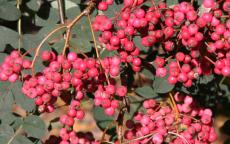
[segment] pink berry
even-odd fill
[[[203,5],[207,8],[213,8],[215,4],[214,0],[204,0],[203,3]]]
[[[98,9],[102,11],[106,11],[108,8],[108,4],[105,2],[103,1],[99,3],[98,8]]]

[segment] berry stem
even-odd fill
[[[102,64],[98,49],[95,35],[92,25],[91,19],[89,14],[87,14],[87,18],[89,23],[91,32],[92,34],[94,45],[96,53],[96,55],[102,68],[104,69]],[[106,79],[108,84],[110,84],[109,78],[107,74],[105,72]]]
[[[173,56],[172,55],[168,57],[165,59],[165,63],[166,62],[172,58]]]
[[[84,11],[76,17],[71,23],[66,26],[67,27],[66,34],[65,42],[62,54],[64,55],[66,51],[66,50],[69,46],[69,42],[72,28],[86,13],[86,11]]]
[[[155,133],[156,132],[145,135],[141,137],[136,138],[125,142],[122,144],[128,144],[132,142],[136,142],[135,141],[143,139],[151,136],[155,134]]]
[[[61,24],[64,24],[65,22],[65,8],[64,1],[62,0],[57,0],[58,6],[59,15]]]
[[[219,83],[220,86],[224,81],[226,79],[226,75],[225,77],[224,75]]]
[[[18,50],[20,53],[21,48],[22,38],[22,30],[21,25],[22,27],[22,23],[21,16],[18,20],[17,24],[18,34],[19,35],[18,42]],[[16,6],[19,11],[20,11],[21,0],[17,0],[16,3],[17,1],[17,5]]]
[[[50,37],[55,33],[64,28],[66,28],[66,26],[64,25],[62,25],[58,27],[51,31],[41,42],[36,49],[35,55],[33,59],[31,67],[33,68],[34,66],[34,64],[38,55],[40,50],[42,46],[46,41],[49,37]]]
[[[169,94],[171,101],[173,105],[173,108],[176,113],[176,119],[178,122],[179,114],[180,114],[175,101],[171,92]]]
[[[71,47],[77,51],[79,51],[81,55],[82,55],[86,58],[88,58],[88,56],[84,53],[81,51],[82,50],[77,47],[77,46],[69,44],[70,46]]]
[[[180,135],[180,134],[172,132],[168,132],[168,134],[174,135],[181,138],[182,139],[183,139],[186,144],[190,144],[187,140],[187,139]]]
[[[103,143],[105,138],[106,132],[112,127],[115,122],[116,121],[113,121],[109,123],[109,124],[103,132],[100,142]]]
[[[215,65],[215,62],[208,57],[209,56],[204,56],[205,60],[206,59],[214,65]]]

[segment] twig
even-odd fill
[[[42,46],[50,36],[51,36],[55,33],[64,28],[66,28],[66,26],[64,25],[62,25],[58,27],[51,31],[40,43],[36,49],[35,55],[33,59],[31,67],[33,68],[34,66],[34,64],[38,55],[40,50]]]
[[[104,69],[103,65],[102,64],[98,49],[96,39],[95,34],[93,30],[92,24],[89,14],[87,16],[89,22],[90,28],[92,35],[95,49],[96,53],[96,55],[102,68]],[[107,74],[105,72],[106,79],[108,84],[110,84],[109,78]]]
[[[81,17],[85,15],[90,13],[91,10],[94,6],[95,4],[92,0],[88,5],[88,7],[79,15],[68,24],[67,25],[65,24],[66,25],[61,25],[50,32],[41,42],[38,46],[36,50],[35,55],[33,59],[31,67],[32,68],[32,72],[34,75],[34,64],[41,48],[42,46],[48,38],[58,31],[64,28],[67,28],[67,33],[68,31],[67,35],[71,35],[70,34],[71,30],[74,25],[78,22]],[[64,54],[65,52],[65,51],[68,45],[69,37],[71,36],[68,36],[66,39],[65,45],[63,51]]]
[[[105,137],[106,132],[110,129],[115,122],[114,121],[110,122],[110,123],[103,132],[101,139],[101,143],[102,143]]]
[[[12,137],[11,137],[7,143],[8,144],[10,144],[18,134],[21,130],[22,129],[22,125],[20,125],[20,126],[16,131]]]
[[[179,121],[179,114],[180,114],[175,101],[173,96],[171,92],[170,91],[169,95],[171,99],[173,106],[173,108],[176,113],[176,120],[178,124]],[[178,130],[178,129],[177,128],[177,130]]]
[[[76,50],[80,52],[80,54],[84,56],[84,58],[88,58],[88,56],[84,53],[83,53],[81,49],[74,45],[70,44],[69,43],[70,47],[71,47]]]
[[[156,133],[152,133],[145,135],[141,137],[136,138],[125,142],[121,144],[128,144],[132,142],[146,138],[155,134]]]
[[[61,24],[64,24],[65,22],[65,8],[64,1],[62,0],[57,0],[59,13],[60,20]]]
[[[208,57],[209,56],[204,56],[205,60],[206,59],[214,65],[215,65],[215,62]]]
[[[67,28],[65,42],[62,54],[64,55],[68,46],[69,46],[69,41],[71,33],[72,28],[86,13],[86,11],[84,11],[74,19],[71,23],[66,26]]]
[[[177,133],[172,132],[168,132],[168,134],[176,135],[177,136],[184,140],[186,144],[190,144],[187,140],[187,139]]]
[[[226,79],[226,75],[225,77],[224,75],[219,83],[220,86],[224,81]]]
[[[19,37],[18,44],[18,50],[20,53],[21,48],[22,38],[22,27],[21,29],[22,22],[21,17],[20,17],[17,24],[18,33]],[[17,0],[16,3],[17,1],[17,5],[16,6],[19,11],[20,9],[20,7],[22,0]]]

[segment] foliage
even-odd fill
[[[229,111],[223,111],[229,108],[230,99],[229,78],[230,73],[225,75],[220,72],[219,74],[215,73],[216,61],[224,59],[223,57],[227,57],[227,50],[216,49],[217,53],[209,51],[210,43],[214,43],[209,33],[210,25],[202,29],[205,43],[198,45],[205,49],[199,50],[194,49],[194,53],[199,51],[199,56],[194,56],[193,62],[185,63],[191,65],[191,70],[196,71],[193,75],[195,80],[191,81],[176,80],[176,82],[169,83],[170,74],[165,74],[158,71],[161,68],[168,72],[171,68],[170,63],[177,61],[177,66],[179,70],[183,69],[184,59],[180,61],[176,57],[177,53],[181,52],[187,55],[192,55],[191,49],[190,45],[184,46],[182,38],[178,38],[182,30],[182,25],[188,25],[194,21],[185,20],[172,26],[176,31],[169,39],[167,35],[160,38],[153,44],[149,44],[152,39],[149,37],[149,33],[157,33],[154,29],[162,29],[159,35],[169,26],[161,26],[166,23],[163,14],[160,17],[161,24],[154,25],[154,19],[150,23],[155,27],[151,30],[147,28],[135,28],[135,33],[125,41],[131,41],[135,44],[134,48],[138,50],[135,55],[135,50],[125,50],[124,46],[114,44],[112,51],[109,47],[112,39],[103,41],[103,31],[110,31],[114,37],[118,29],[122,29],[117,22],[121,17],[121,13],[126,10],[134,11],[139,8],[146,10],[157,6],[162,13],[178,5],[179,0],[167,0],[163,3],[157,0],[147,0],[139,5],[135,3],[131,6],[124,7],[124,0],[114,0],[114,3],[105,11],[99,8],[101,0],[78,1],[66,0],[64,4],[65,24],[60,24],[63,19],[59,16],[60,8],[57,1],[23,0],[0,0],[0,62],[4,63],[6,57],[17,50],[24,59],[28,60],[33,63],[30,68],[26,68],[17,73],[18,79],[13,82],[6,82],[0,81],[0,144],[34,144],[43,143],[47,140],[45,136],[52,130],[51,126],[59,116],[55,116],[55,120],[46,123],[40,113],[47,112],[53,112],[57,106],[56,101],[64,103],[71,109],[76,110],[75,118],[80,120],[84,117],[84,113],[81,100],[89,101],[93,105],[92,114],[97,125],[103,133],[110,135],[110,139],[106,140],[103,136],[100,142],[105,141],[109,141],[124,140],[124,130],[126,121],[135,117],[137,112],[141,112],[145,113],[146,109],[143,109],[144,102],[151,99],[158,99],[161,107],[161,102],[165,102],[167,106],[171,106],[173,110],[177,109],[174,99],[170,99],[169,95],[181,93],[193,96],[199,103],[203,107],[211,108],[215,114],[222,113],[229,116]],[[82,61],[86,61],[91,58],[96,59],[95,70],[89,74],[88,68],[82,76],[74,67],[74,62],[70,61],[71,68],[60,68],[59,72],[62,74],[67,72],[80,78],[69,80],[69,84],[67,89],[58,91],[58,96],[52,97],[50,101],[46,102],[42,105],[38,105],[38,97],[32,97],[27,93],[23,91],[25,87],[25,83],[31,79],[28,75],[38,77],[49,72],[43,70],[49,67],[50,63],[59,59],[49,60],[45,61],[42,55],[46,49],[55,56],[63,55],[68,57],[71,52],[78,53],[77,57],[82,60],[76,62],[75,66],[83,69],[85,65],[79,66]],[[194,10],[199,11],[200,16],[206,12],[215,11],[205,7],[201,0],[193,1]],[[101,15],[105,15],[102,20],[106,21],[107,19],[112,22],[111,27],[107,30],[100,30],[109,23],[101,22],[96,31],[97,18]],[[111,92],[107,101],[101,101],[106,96],[105,92],[109,93],[107,89],[110,84],[115,86],[117,92]],[[225,24],[229,20],[229,9],[218,8],[227,16],[219,19]],[[165,62],[164,66],[158,66],[155,60],[159,57],[164,58]],[[174,43],[175,49],[167,51],[166,44],[169,41]],[[211,73],[199,74],[197,67],[205,71],[207,67],[211,69]],[[73,125],[68,123],[71,119],[64,123],[70,132]],[[70,115],[68,110],[66,115],[60,117],[60,122]],[[127,57],[122,59],[122,52],[126,52]],[[74,86],[75,79],[77,84],[84,83],[79,86]],[[224,7],[224,1],[220,1],[220,5]],[[119,64],[116,66],[116,61],[119,56]],[[159,5],[167,4],[165,9]],[[44,90],[50,94],[54,91]],[[200,66],[195,65],[198,60]],[[51,75],[52,80],[57,77]],[[130,31],[123,34],[127,36]],[[224,34],[220,37],[224,40]],[[0,74],[4,70],[0,68]],[[226,132],[229,128],[223,128]],[[111,107],[113,102],[115,108]],[[62,76],[60,81],[64,81]],[[77,104],[73,104],[75,99]],[[98,97],[96,92],[100,93]],[[214,63],[211,59],[215,59]],[[60,129],[60,125],[56,127]],[[80,135],[76,131],[76,135]],[[48,35],[53,32],[51,36]],[[222,57],[218,55],[225,55]],[[140,59],[141,64],[138,63]]]

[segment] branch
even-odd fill
[[[89,14],[87,16],[89,22],[90,28],[92,35],[95,49],[96,53],[96,55],[102,68],[104,69],[103,65],[102,64],[100,56],[97,45],[95,34],[93,30],[92,24]],[[108,84],[110,84],[109,78],[107,74],[105,72],[106,79]]]
[[[64,25],[60,26],[51,31],[41,42],[36,49],[35,55],[33,59],[31,67],[33,68],[34,66],[35,60],[36,62],[36,57],[37,57],[42,46],[50,36],[51,36],[55,33],[64,28],[67,28],[65,27],[67,26]]]
[[[7,143],[8,144],[10,144],[19,133],[21,131],[22,127],[22,125],[20,125],[20,126],[16,131],[14,134]]]
[[[17,28],[19,37],[18,42],[18,49],[19,47],[18,51],[20,52],[22,39],[22,31],[21,27],[22,23],[21,17],[20,17],[17,24]],[[20,11],[20,6],[22,1],[20,0],[16,0],[17,4],[16,6],[19,11]]]
[[[66,23],[65,22],[65,8],[64,1],[62,0],[57,0],[59,13],[61,25],[62,24]]]
[[[175,136],[179,137],[184,140],[186,144],[190,144],[187,140],[187,139],[177,133],[172,132],[168,132],[168,134],[177,135]]]

